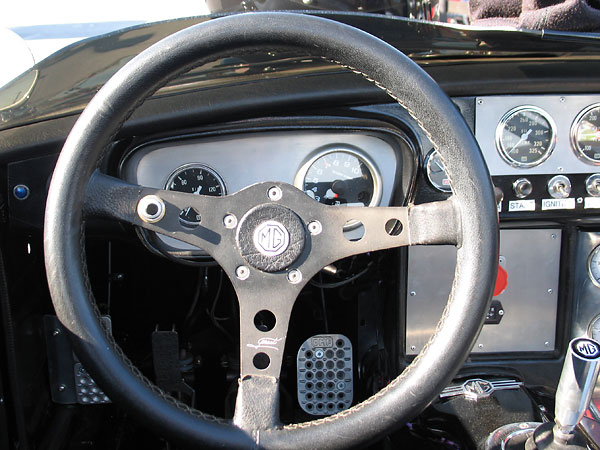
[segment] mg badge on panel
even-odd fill
[[[254,232],[253,241],[256,248],[260,253],[266,256],[277,256],[285,252],[289,245],[289,233],[285,226],[278,222],[273,220],[268,220],[259,225]]]

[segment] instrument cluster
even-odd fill
[[[497,206],[500,213],[514,216],[521,213],[538,215],[543,214],[581,215],[596,214],[600,211],[600,137],[600,95],[529,95],[525,96],[491,96],[474,98],[475,134],[495,184],[502,192],[502,202]],[[425,159],[425,168],[430,185],[440,192],[451,192],[451,183],[445,173],[443,165],[433,150]]]
[[[380,132],[330,132],[316,131],[288,131],[232,134],[218,137],[183,137],[151,142],[132,149],[121,161],[120,176],[129,182],[146,186],[200,195],[222,196],[234,193],[257,182],[280,181],[292,184],[320,203],[339,207],[390,205],[397,178],[402,166],[402,155],[409,151],[403,140],[395,140]],[[179,257],[191,258],[205,256],[201,250],[166,236],[156,235],[141,231],[143,242],[153,250]],[[200,213],[190,208],[181,211],[179,218],[183,227],[193,228],[199,225]]]

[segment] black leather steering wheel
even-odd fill
[[[252,13],[211,20],[169,36],[135,57],[110,79],[89,104],[73,128],[60,155],[50,187],[46,208],[44,243],[47,277],[56,313],[70,335],[78,356],[110,398],[159,433],[190,446],[289,448],[341,448],[368,444],[420,412],[446,386],[467,356],[482,325],[490,301],[497,269],[498,219],[491,180],[477,144],[457,108],[427,74],[403,54],[377,38],[349,26],[321,18],[287,13]],[[110,142],[132,111],[158,88],[177,75],[212,59],[259,48],[292,49],[334,61],[366,77],[400,103],[425,131],[443,159],[455,194],[447,201],[404,207],[376,208],[338,208],[319,204],[292,186],[278,182],[263,182],[226,197],[207,197],[130,185],[95,170]],[[446,309],[431,340],[409,366],[382,391],[350,409],[323,419],[292,425],[280,425],[278,415],[278,391],[281,362],[290,314],[297,295],[308,280],[326,265],[347,256],[391,247],[422,244],[454,244],[458,249],[455,279]],[[113,218],[202,247],[222,266],[234,285],[239,300],[241,339],[241,372],[234,421],[218,419],[185,406],[156,387],[135,368],[103,328],[88,282],[83,241],[83,221],[90,215]],[[354,243],[343,238],[343,225],[350,219],[360,220],[366,229],[363,238]],[[190,205],[201,214],[201,224],[195,229],[184,228],[178,220],[179,212]],[[261,331],[253,323],[256,312],[267,309],[277,317],[273,330]],[[260,230],[282,233],[284,244],[260,246]],[[391,219],[400,221],[401,233],[387,234],[385,224]],[[261,346],[264,337],[272,344]]]

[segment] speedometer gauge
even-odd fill
[[[551,154],[554,148],[556,140],[555,126],[551,117],[543,110],[534,106],[519,106],[506,113],[499,122],[496,131],[496,146],[502,158],[512,166],[525,168],[537,166],[546,160]]]
[[[596,165],[600,165],[600,104],[594,104],[589,106],[579,113],[574,122],[571,129],[571,144],[578,157],[584,161]]]
[[[379,174],[367,156],[356,150],[348,148],[333,148],[318,153],[303,166],[296,177],[295,185],[312,198],[323,204],[341,206],[375,206],[379,203],[381,196],[381,181]]]
[[[170,190],[201,195],[218,196],[225,195],[225,186],[223,181],[219,175],[212,169],[202,164],[190,164],[179,167],[171,174],[164,188]],[[185,225],[196,226],[200,221],[200,214],[191,206],[181,210],[179,217],[180,221]]]

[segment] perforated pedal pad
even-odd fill
[[[305,412],[314,415],[330,415],[346,409],[351,405],[353,398],[353,373],[352,344],[348,338],[340,334],[328,334],[326,335],[316,335],[306,340],[299,349],[297,356],[297,387],[299,404]]]

